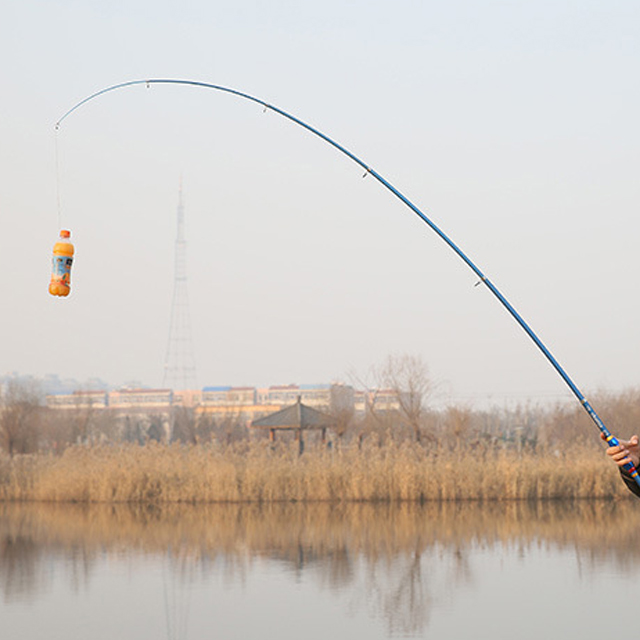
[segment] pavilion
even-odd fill
[[[264,417],[251,422],[249,427],[259,429],[269,429],[269,441],[276,442],[276,431],[294,431],[299,442],[300,454],[304,449],[304,431],[316,430],[321,432],[322,443],[326,442],[326,430],[334,425],[335,420],[328,414],[324,413],[302,403],[299,395],[296,403]]]

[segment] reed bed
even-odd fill
[[[294,446],[281,445],[274,449],[262,443],[243,443],[235,446],[133,445],[76,446],[67,449],[62,456],[35,455],[0,458],[0,500],[87,503],[210,503],[455,501],[460,500],[490,501],[574,499],[627,497],[629,493],[621,482],[613,465],[606,461],[601,451],[572,452],[570,460],[561,456],[503,450],[431,450],[406,444],[346,448],[342,450],[312,449],[300,456]]]

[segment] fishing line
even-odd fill
[[[148,79],[129,81],[107,87],[88,96],[70,108],[55,124],[57,130],[63,121],[75,111],[88,102],[106,93],[123,88],[138,85],[145,85],[148,89],[152,84],[185,85],[210,89],[234,95],[261,105],[264,111],[271,110],[298,125],[328,143],[353,161],[365,171],[364,177],[370,174],[401,201],[440,237],[479,278],[478,284],[484,284],[536,345],[573,393],[601,433],[609,446],[616,446],[620,443],[611,433],[583,394],[552,354],[531,328],[498,289],[466,254],[425,214],[412,202],[376,171],[350,151],[317,129],[289,113],[256,97],[228,87],[198,81],[175,79]],[[640,476],[632,463],[623,466],[640,486]]]
[[[54,141],[55,167],[56,192],[57,212],[57,228],[62,229],[61,219],[62,221],[61,192],[60,165],[59,158],[59,124],[56,124],[55,128]]]

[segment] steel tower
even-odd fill
[[[189,307],[187,287],[186,244],[184,229],[184,210],[182,188],[182,182],[180,185],[177,212],[177,233],[175,245],[174,264],[174,284],[169,334],[164,365],[163,387],[182,390],[196,388],[196,370],[189,312]]]

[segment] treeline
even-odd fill
[[[541,406],[525,404],[510,408],[496,407],[486,411],[464,406],[452,406],[438,410],[431,409],[423,402],[407,401],[407,408],[402,404],[396,411],[380,410],[373,403],[364,416],[355,415],[352,410],[333,409],[334,427],[329,431],[327,440],[321,444],[318,435],[305,433],[305,450],[322,446],[335,448],[413,444],[429,451],[460,450],[509,450],[539,454],[557,453],[568,450],[600,451],[603,447],[593,422],[577,402]],[[36,385],[9,382],[0,397],[0,451],[9,455],[43,453],[62,454],[69,446],[130,443],[141,445],[150,442],[198,445],[216,444],[229,445],[264,439],[267,434],[249,428],[244,418],[232,413],[216,417],[177,407],[169,414],[138,414],[120,415],[109,410],[86,408],[60,410],[47,408]],[[604,392],[594,394],[590,400],[611,431],[624,438],[640,431],[640,387],[616,393]],[[296,436],[290,434],[277,437],[286,441]]]

